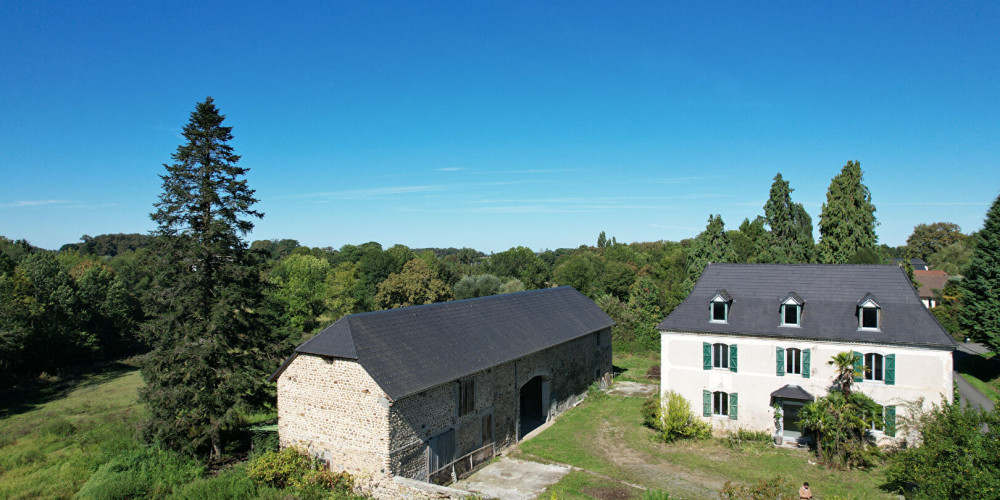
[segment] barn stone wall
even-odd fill
[[[278,378],[279,435],[282,447],[298,445],[330,461],[331,468],[358,473],[385,474],[426,480],[428,472],[428,439],[452,429],[456,432],[456,458],[483,446],[483,417],[492,415],[492,435],[498,451],[517,443],[520,406],[520,389],[534,377],[540,376],[547,382],[549,406],[544,409],[548,419],[569,408],[583,397],[592,382],[611,379],[611,329],[606,329],[497,366],[486,368],[461,380],[474,380],[475,406],[473,412],[459,417],[458,412],[458,381],[452,381],[392,402],[357,362],[299,354]]]

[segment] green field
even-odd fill
[[[838,497],[857,499],[894,497],[878,488],[883,482],[881,471],[839,471],[812,464],[813,456],[805,451],[775,448],[769,445],[749,447],[739,451],[733,450],[724,439],[712,439],[664,444],[652,441],[653,431],[643,426],[640,414],[641,398],[602,396],[586,402],[562,415],[551,427],[532,439],[521,444],[518,453],[522,459],[568,464],[654,490],[666,490],[673,498],[686,499],[716,498],[725,481],[751,482],[780,476],[795,485],[807,480],[820,498]],[[609,486],[592,477],[582,477],[582,473],[570,475],[549,489],[560,497],[575,498],[584,489]],[[620,483],[622,492],[633,491]],[[619,498],[629,498],[633,493]]]
[[[647,372],[651,366],[660,364],[659,351],[654,352],[636,353],[615,353],[613,360],[616,375],[615,380],[631,381],[636,382],[658,384],[660,380],[651,379],[646,376]]]
[[[996,358],[996,353],[990,352],[982,355],[968,355],[956,363],[955,370],[973,386],[996,403],[1000,405],[1000,358]]]

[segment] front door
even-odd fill
[[[455,460],[455,431],[451,429],[428,440],[429,472],[432,473],[444,466]]]
[[[799,411],[802,407],[803,403],[784,402],[782,406],[783,419],[782,417],[783,437],[798,439],[801,435],[801,428],[798,423],[799,419]]]

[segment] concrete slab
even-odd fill
[[[470,491],[503,500],[533,500],[543,493],[547,487],[557,482],[570,472],[570,468],[565,466],[549,465],[526,461],[504,458],[500,458],[486,466],[469,477],[452,485],[453,488]]]
[[[608,392],[608,394],[613,395],[636,397],[648,397],[657,393],[658,391],[658,385],[654,384],[647,384],[628,381],[618,381]]]

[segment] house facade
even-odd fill
[[[928,309],[939,305],[937,297],[946,286],[950,278],[946,272],[941,270],[914,270],[914,279],[920,284],[918,291],[921,300]]]
[[[855,378],[855,390],[861,391],[883,407],[885,427],[875,423],[874,434],[882,440],[895,436],[895,422],[907,402],[922,400],[925,407],[952,398],[952,352],[956,345],[922,303],[903,271],[897,266],[741,264],[709,264],[688,298],[658,326],[661,333],[661,391],[674,390],[689,400],[701,416],[719,430],[742,428],[780,432],[786,439],[799,439],[798,410],[806,403],[829,393],[836,374],[829,361],[840,352],[852,352],[860,376]],[[781,410],[781,419],[775,419],[775,406]]]
[[[562,287],[346,316],[298,348],[273,376],[278,388],[279,437],[282,447],[300,446],[328,462],[335,470],[427,480],[455,473],[454,462],[464,457],[487,457],[515,443],[533,429],[576,403],[594,382],[608,381],[611,371],[611,320],[591,301],[571,287]]]

